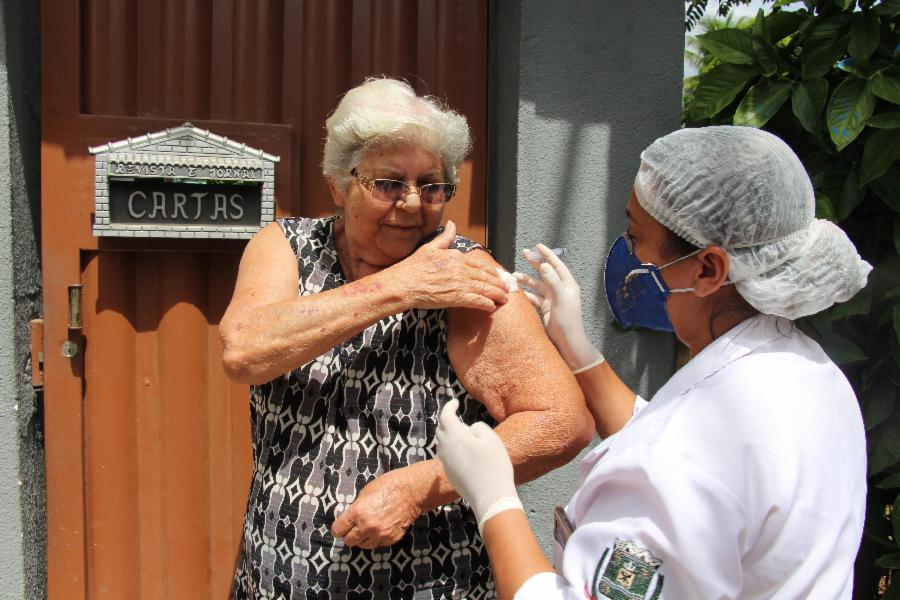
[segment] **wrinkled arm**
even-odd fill
[[[273,222],[255,235],[244,251],[233,296],[218,328],[223,342],[223,364],[227,375],[237,382],[255,384],[263,383],[313,359],[382,318],[405,309],[404,300],[394,287],[383,283],[380,273],[321,293],[302,297],[298,296],[299,275],[296,257],[281,229]]]
[[[499,424],[496,431],[506,446],[515,469],[516,483],[526,482],[568,462],[589,443],[594,432],[594,423],[577,382],[545,334],[543,327],[528,301],[520,291],[509,294],[509,302],[492,313],[457,308],[448,310],[448,350],[450,360],[463,386],[470,394],[483,403]],[[411,476],[408,480],[422,498],[422,510],[426,511],[458,498],[437,458],[403,468]],[[496,264],[488,254],[478,251],[486,262]]]

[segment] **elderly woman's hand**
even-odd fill
[[[385,270],[402,289],[412,308],[433,309],[459,307],[490,311],[507,301],[507,286],[491,263],[478,253],[466,253],[449,249],[456,235],[456,225],[449,220],[444,231],[433,240],[423,245],[410,256]]]
[[[334,522],[332,529],[333,536],[342,538],[347,546],[370,549],[392,545],[401,539],[413,522],[421,513],[421,504],[415,493],[419,486],[407,482],[408,471],[404,469],[386,472],[370,482],[362,489],[354,502]]]

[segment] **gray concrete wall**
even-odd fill
[[[30,340],[29,320],[39,317],[41,308],[41,282],[39,248],[39,116],[40,112],[39,1],[1,0],[0,5],[0,532],[0,598],[12,600],[45,598],[46,581],[46,536],[44,476],[42,397],[31,387]]]
[[[608,248],[625,227],[624,209],[639,162],[639,152],[655,139],[679,127],[681,102],[684,33],[683,3],[664,0],[633,2],[599,2],[595,0],[495,0],[492,6],[491,31],[490,186],[489,243],[499,261],[508,268],[528,270],[520,250],[537,242],[568,248],[567,263],[581,285],[587,333],[627,383],[647,398],[672,374],[674,339],[669,334],[622,332],[613,328],[602,284],[603,266]],[[519,489],[534,530],[548,553],[552,538],[551,513],[554,504],[565,504],[578,484],[578,460]]]

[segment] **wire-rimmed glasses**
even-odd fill
[[[438,205],[446,203],[453,197],[456,188],[455,184],[441,182],[437,183],[431,183],[415,186],[399,180],[364,177],[354,169],[350,172],[374,197],[382,201],[394,203],[405,199],[408,194],[417,193],[422,203],[433,205]]]

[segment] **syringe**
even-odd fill
[[[540,253],[536,246],[532,248],[526,248],[524,252],[526,260],[544,262],[544,258]],[[567,251],[566,247],[561,247],[557,248],[550,248],[549,250],[556,256],[561,258],[566,255]]]

